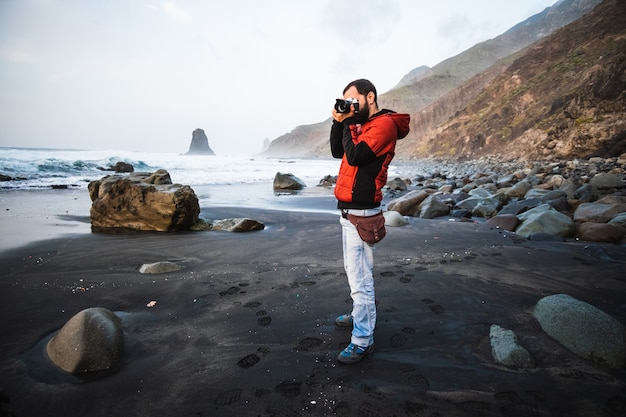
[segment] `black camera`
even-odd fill
[[[359,112],[359,104],[358,99],[354,98],[348,99],[337,99],[334,107],[337,113],[350,113],[350,106],[353,105],[355,114]]]

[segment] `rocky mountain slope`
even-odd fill
[[[419,67],[408,73],[393,90],[380,95],[379,99],[381,106],[412,114],[413,121],[411,134],[404,142],[404,153],[398,157],[417,157],[430,156],[416,142],[428,131],[455,114],[480,93],[485,87],[505,70],[515,57],[514,53],[553,32],[568,23],[575,20],[593,8],[599,1],[564,0],[558,2],[553,6],[517,25],[498,37],[477,45],[470,49],[431,68]],[[330,123],[330,119],[317,124],[301,126],[271,142],[265,154],[276,156],[328,156],[327,140]]]
[[[411,138],[398,146],[398,152],[418,156],[435,156],[471,159],[486,155],[497,155],[503,159],[527,159],[605,157],[616,156],[626,151],[626,4],[619,0],[606,0],[589,14],[536,43],[517,55],[485,88],[460,111],[440,126],[429,125],[428,121],[452,102],[461,103],[459,96],[466,91],[473,91],[487,73],[482,73],[414,117],[415,129]],[[498,73],[497,65],[489,70]]]

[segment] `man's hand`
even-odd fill
[[[355,115],[353,105],[349,108],[351,109],[349,113],[338,113],[333,107],[332,114],[333,119],[340,123],[342,123],[345,119],[356,116]]]

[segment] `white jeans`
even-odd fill
[[[354,225],[348,220],[341,217],[343,251],[344,265],[350,289],[350,294],[353,301],[353,307],[351,315],[353,316],[353,327],[351,342],[359,346],[365,347],[374,343],[374,331],[376,323],[376,312],[374,282],[372,271],[373,267],[373,256],[374,246],[362,241]],[[350,215],[369,216],[379,213],[381,209],[369,209],[367,210],[349,210]]]

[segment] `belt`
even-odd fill
[[[361,217],[367,217],[375,215],[382,211],[381,209],[377,208],[374,208],[370,209],[341,209],[341,214],[343,218],[347,219],[348,214]]]

